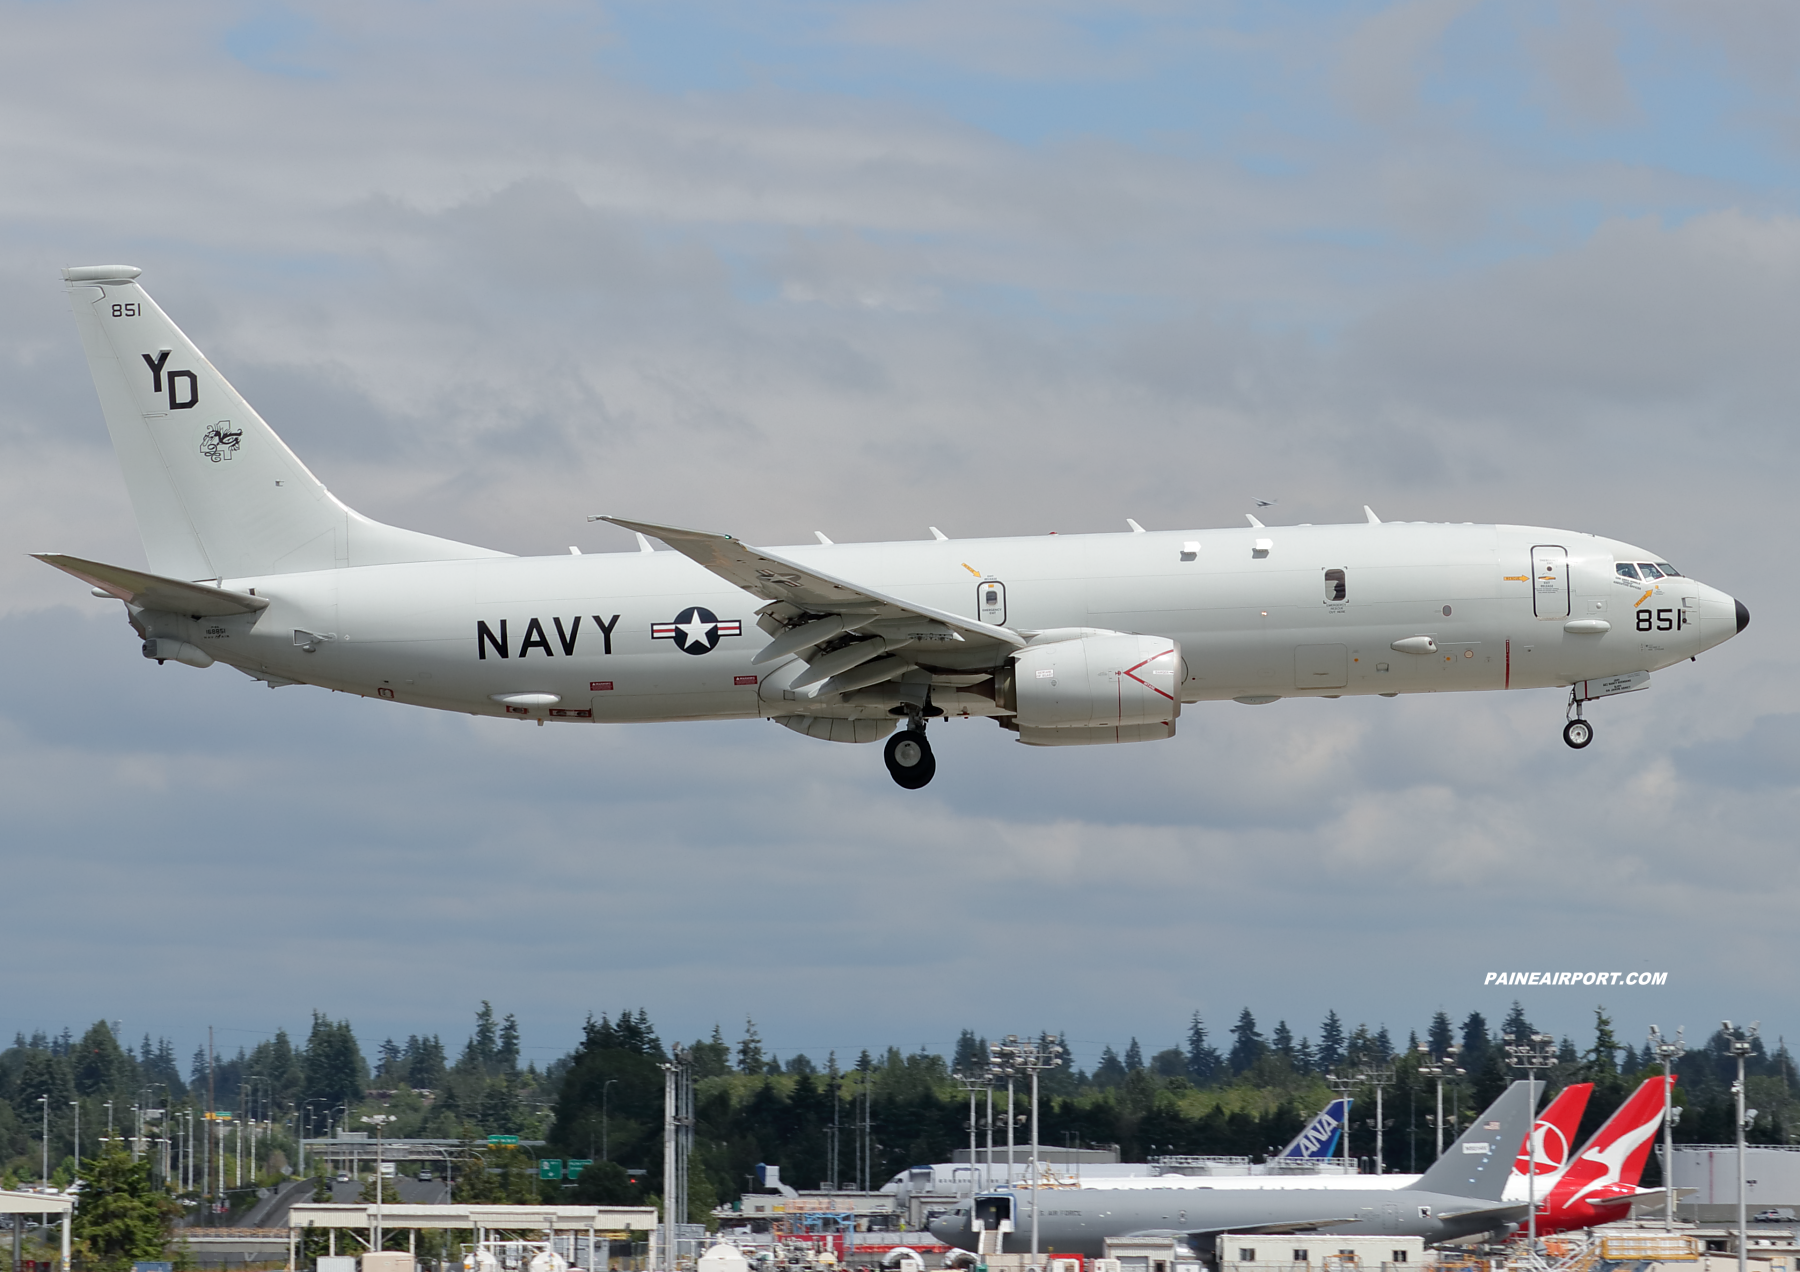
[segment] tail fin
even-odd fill
[[[1502,1199],[1513,1159],[1531,1124],[1529,1083],[1517,1080],[1495,1100],[1411,1188],[1416,1190],[1498,1202]]]
[[[1278,1155],[1278,1160],[1324,1160],[1331,1156],[1347,1118],[1350,1100],[1340,1098],[1330,1102],[1312,1121],[1308,1123]]]
[[[1570,1159],[1575,1135],[1593,1088],[1593,1083],[1579,1083],[1565,1087],[1533,1125],[1532,1134],[1536,1142],[1535,1153],[1536,1173],[1540,1182],[1538,1191],[1543,1193],[1546,1178],[1560,1175]],[[1513,1165],[1513,1175],[1522,1179],[1530,1173],[1532,1159],[1528,1148],[1520,1152]]]
[[[1643,1082],[1574,1158],[1546,1200],[1546,1205],[1569,1205],[1606,1186],[1617,1184],[1636,1187],[1663,1116],[1665,1083],[1672,1088],[1675,1079],[1656,1076]]]
[[[376,523],[347,508],[328,491],[136,283],[140,270],[123,265],[68,268],[62,272],[101,405],[134,507],[150,568],[156,574],[187,580],[231,578],[359,565],[496,556],[505,554]]]

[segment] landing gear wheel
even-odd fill
[[[1585,748],[1591,743],[1593,736],[1592,726],[1583,719],[1575,719],[1567,722],[1563,731],[1563,739],[1568,746],[1575,749]]]
[[[884,761],[895,782],[905,789],[920,789],[929,783],[935,774],[935,759],[923,729],[907,728],[897,732],[890,737],[884,749]]]

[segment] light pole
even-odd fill
[[[1672,1130],[1679,1113],[1672,1104],[1673,1062],[1686,1051],[1683,1039],[1684,1027],[1679,1027],[1673,1040],[1662,1035],[1658,1027],[1652,1024],[1649,1030],[1649,1040],[1663,1066],[1665,1082],[1664,1096],[1663,1139],[1663,1168],[1665,1195],[1665,1224],[1667,1232],[1674,1232],[1675,1208],[1675,1191],[1673,1181]]]
[[[1556,1059],[1553,1050],[1554,1038],[1546,1034],[1532,1034],[1520,1039],[1511,1034],[1502,1034],[1509,1066],[1524,1070],[1527,1076],[1529,1097],[1528,1104],[1529,1111],[1527,1140],[1528,1154],[1528,1246],[1534,1257],[1537,1249],[1536,1152],[1538,1136],[1536,1124],[1537,1107],[1536,1072],[1555,1065]]]
[[[1391,1067],[1386,1069],[1369,1071],[1358,1075],[1358,1082],[1374,1086],[1376,1097],[1375,1129],[1376,1133],[1375,1174],[1385,1174],[1384,1152],[1383,1099],[1384,1087],[1395,1082],[1395,1075]]]
[[[377,1114],[363,1116],[359,1119],[364,1123],[373,1125],[376,1129],[375,1210],[372,1249],[378,1252],[383,1248],[382,1213],[382,1204],[384,1189],[384,1177],[382,1169],[382,1129],[386,1124],[395,1120],[394,1115]]]
[[[73,1100],[69,1102],[74,1112],[73,1152],[74,1162],[74,1172],[77,1178],[80,1172],[80,1107],[79,1100]]]
[[[1723,1029],[1729,1040],[1730,1051],[1737,1061],[1737,1079],[1732,1089],[1735,1097],[1737,1181],[1737,1240],[1738,1272],[1747,1272],[1746,1132],[1748,1124],[1757,1115],[1755,1110],[1746,1110],[1746,1081],[1745,1066],[1747,1057],[1752,1054],[1760,1023],[1753,1023],[1746,1032],[1735,1030],[1731,1022],[1727,1020],[1722,1022]]]
[[[602,1151],[601,1158],[603,1162],[609,1161],[609,1102],[610,1086],[618,1082],[617,1078],[604,1080],[603,1087]]]
[[[1444,1137],[1443,1087],[1445,1079],[1463,1076],[1466,1071],[1454,1064],[1461,1051],[1460,1044],[1451,1044],[1442,1058],[1434,1058],[1428,1063],[1421,1063],[1418,1069],[1419,1074],[1436,1079],[1436,1126],[1435,1157],[1441,1157],[1443,1153]],[[1431,1054],[1425,1044],[1420,1044],[1420,1053],[1427,1055]]]
[[[1347,1166],[1350,1161],[1350,1138],[1351,1132],[1350,1111],[1352,1104],[1350,1093],[1354,1090],[1357,1084],[1355,1079],[1327,1073],[1325,1080],[1328,1086],[1344,1101],[1343,1112],[1342,1137],[1343,1161]]]
[[[112,1137],[113,1127],[113,1113],[114,1103],[111,1099],[103,1103],[107,1113],[107,1138],[110,1143]]]
[[[42,1106],[43,1117],[42,1124],[42,1177],[44,1185],[48,1189],[49,1181],[48,1159],[49,1151],[48,1122],[48,1094],[39,1096],[39,1101]]]
[[[990,1048],[991,1069],[996,1061],[1008,1077],[1009,1159],[1009,1183],[1011,1178],[1012,1090],[1014,1077],[1021,1072],[1029,1073],[1031,1085],[1031,1153],[1030,1162],[1031,1220],[1030,1259],[1033,1267],[1036,1262],[1039,1246],[1038,1194],[1041,1181],[1039,1099],[1039,1076],[1042,1071],[1060,1066],[1065,1051],[1059,1043],[1045,1040],[1021,1042],[1016,1035],[1008,1035],[1004,1043]]]

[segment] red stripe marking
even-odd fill
[[[1122,674],[1128,677],[1170,700],[1174,701],[1173,695],[1148,682],[1135,674],[1139,670],[1149,663],[1170,655],[1173,650],[1163,652],[1143,661],[1131,668],[1125,670]]]

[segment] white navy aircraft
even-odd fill
[[[1583,748],[1593,737],[1582,704],[1648,686],[1650,674],[1730,639],[1749,622],[1743,603],[1677,572],[1660,554],[1584,532],[1510,525],[1383,523],[1371,511],[1357,524],[1168,531],[953,540],[936,531],[920,542],[754,547],[731,535],[607,516],[638,535],[641,552],[525,558],[373,522],[339,502],[145,293],[132,266],[65,268],[63,277],[147,553],[148,572],[50,552],[39,557],[123,603],[147,658],[204,667],[222,661],[271,686],[306,684],[417,706],[538,721],[631,722],[766,717],[817,740],[886,743],[885,763],[901,787],[923,787],[936,771],[925,725],[943,717],[988,717],[1030,746],[1113,744],[1172,738],[1183,706],[1201,702],[1557,687],[1569,690],[1565,741]]]

